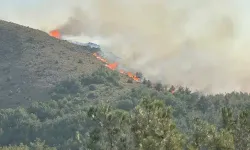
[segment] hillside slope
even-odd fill
[[[0,26],[0,73],[1,97],[0,107],[0,132],[0,149],[42,149],[54,147],[60,150],[77,149],[84,149],[113,150],[122,149],[126,150],[147,149],[214,149],[247,150],[250,146],[250,93],[236,92],[212,95],[204,95],[198,91],[192,92],[189,88],[169,86],[144,80],[142,84],[133,82],[128,76],[103,66],[101,62],[83,47],[49,37],[46,33],[9,23],[1,21]],[[45,100],[39,102],[33,100]],[[66,78],[72,76],[71,80]],[[5,109],[11,107],[16,108]]]
[[[49,99],[48,90],[60,81],[65,79],[68,77],[76,77],[82,74],[90,74],[101,66],[102,63],[95,59],[90,52],[86,51],[86,47],[77,45],[50,37],[48,34],[41,31],[32,29],[28,27],[22,26],[12,23],[0,20],[0,96],[0,108],[6,108],[21,105],[26,105],[30,103],[29,100],[44,100]]]

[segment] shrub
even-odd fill
[[[79,58],[78,63],[82,63],[84,62],[80,59]]]
[[[149,80],[148,79],[147,86],[147,87],[152,88],[152,82]]]
[[[141,78],[143,78],[143,74],[140,72],[136,72],[136,77]]]
[[[155,89],[158,91],[162,91],[163,89],[163,85],[161,83],[157,83]]]
[[[120,100],[122,101],[118,101],[116,105],[117,108],[120,109],[127,110],[128,111],[134,108],[134,105],[132,101],[130,100]]]
[[[92,92],[88,94],[87,98],[90,99],[94,99],[98,98],[98,95],[93,92]]]
[[[120,74],[118,72],[110,70],[104,67],[101,67],[101,68],[91,74],[92,75],[86,76],[82,76],[80,79],[80,80],[83,85],[98,84],[104,84],[111,83],[112,85],[119,86]]]
[[[89,90],[94,91],[97,89],[95,85],[91,84],[90,86],[89,84]]]
[[[74,79],[70,79],[62,81],[57,85],[56,86],[54,90],[54,92],[61,94],[76,94],[80,92],[81,92],[81,84],[78,80]]]
[[[132,79],[128,79],[127,83],[133,83],[133,80]]]

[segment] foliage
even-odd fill
[[[88,76],[83,76],[78,79],[70,79],[63,81],[52,90],[54,100],[39,102],[34,102],[28,107],[23,107],[4,109],[0,109],[0,141],[1,149],[11,150],[42,149],[59,149],[66,150],[70,149],[127,150],[167,149],[171,150],[180,149],[199,150],[197,149],[226,150],[242,149],[248,150],[250,146],[250,98],[249,94],[240,92],[234,92],[225,94],[205,95],[198,92],[192,92],[187,88],[170,86],[169,88],[160,84],[153,86],[148,85],[149,81],[145,80],[145,84],[128,89],[121,89],[125,92],[119,92],[119,74],[101,67],[101,69]],[[104,96],[111,94],[116,95],[106,100]]]
[[[81,94],[88,97],[90,99],[96,99],[99,95],[95,92],[87,93],[90,91],[96,91],[100,85],[104,85],[108,87],[113,87],[113,86],[117,87],[121,87],[120,82],[119,84],[120,79],[120,75],[118,72],[110,70],[105,67],[101,67],[90,75],[84,76],[84,75],[78,78],[70,78],[62,81],[55,86],[50,92],[51,98],[55,100],[63,99],[65,96]]]
[[[55,91],[54,92],[62,94],[71,94],[69,93],[75,94],[81,91],[81,85],[79,81],[75,79],[69,79],[67,80],[62,81],[55,87]]]
[[[156,100],[144,99],[137,107],[134,114],[132,118],[132,130],[135,135],[136,146],[140,149],[147,150],[157,149],[161,150],[166,149],[178,150],[182,148],[184,143],[184,137],[179,132],[176,128],[174,121],[172,119],[171,114],[171,110],[170,108],[166,108],[163,101]]]
[[[33,142],[29,142],[31,143],[29,145],[25,145],[21,143],[22,144],[16,145],[12,145],[0,147],[1,150],[56,150],[56,148],[54,147],[50,147],[45,144],[45,142],[40,140],[41,139],[37,139]]]
[[[129,121],[129,117],[128,112],[127,112],[120,110],[113,109],[111,106],[103,104],[98,105],[100,106],[94,107],[90,107],[89,111],[88,112],[88,116],[93,120],[95,124],[95,128],[93,128],[90,132],[90,137],[88,143],[88,148],[93,149],[107,149],[111,150],[116,149],[128,149],[125,147],[129,147],[129,140],[131,140],[127,134],[127,129]]]
[[[111,84],[117,86],[119,85],[120,75],[118,72],[114,71],[112,71],[104,67],[99,68],[96,72],[95,72],[88,76],[82,76],[80,80],[83,85],[98,84]]]

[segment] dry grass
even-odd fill
[[[50,98],[49,91],[59,82],[68,78],[75,78],[84,75],[90,74],[98,69],[103,64],[98,60],[88,51],[86,47],[73,44],[66,41],[56,39],[41,31],[22,26],[12,23],[0,20],[0,108],[7,108],[19,106],[28,106],[33,100],[49,100]],[[132,88],[139,86],[136,82],[135,84],[127,83],[128,79],[125,75],[122,75],[121,81],[122,88],[114,87],[110,89],[100,86],[98,95],[100,100],[119,98],[119,96],[127,92]]]
[[[41,31],[18,25],[13,23],[2,21],[0,19],[0,96],[0,104],[1,108],[12,107],[19,105],[26,105],[30,103],[30,100],[45,100],[49,99],[48,90],[60,81],[70,77],[76,77],[82,74],[90,74],[101,66],[103,64],[95,59],[84,47],[50,37],[48,34]]]

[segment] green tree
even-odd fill
[[[132,132],[134,133],[136,145],[137,149],[148,150],[179,150],[183,148],[184,142],[184,136],[178,131],[174,122],[171,115],[172,113],[171,108],[166,108],[164,102],[159,100],[143,99],[141,103],[136,107],[135,111],[132,116]]]
[[[0,147],[0,150],[29,150],[29,147],[25,145],[21,144],[17,146],[8,146]]]
[[[36,139],[33,144],[33,142],[30,142],[29,146],[22,144],[22,143],[17,146],[17,145],[0,147],[0,150],[56,150],[56,148],[54,147],[50,147],[45,144],[45,141],[41,141],[40,139]]]
[[[244,149],[249,150],[250,148],[250,116],[249,111],[245,110],[242,111],[238,114],[236,119],[234,118],[234,114],[232,110],[232,109],[223,107],[225,108],[222,108],[222,114],[223,126],[226,130],[230,132],[234,135],[234,139],[235,147],[238,149]]]
[[[217,131],[216,126],[210,124],[197,118],[194,121],[194,126],[193,133],[192,137],[190,141],[190,145],[188,145],[188,149],[193,150],[207,149],[212,150],[234,150],[234,146],[233,135],[229,132],[226,130]]]
[[[39,140],[41,139],[36,139],[35,141],[30,143],[30,150],[56,150],[56,148],[54,147],[50,147],[45,144],[45,141]]]
[[[163,85],[161,83],[157,83],[155,87],[156,90],[159,91],[163,91]]]
[[[131,145],[131,137],[129,137],[129,130],[128,125],[129,121],[129,117],[128,113],[122,110],[117,109],[113,109],[110,105],[102,104],[98,105],[100,106],[95,107],[91,107],[88,112],[88,115],[94,122],[95,127],[92,129],[89,135],[88,148],[92,149],[96,149],[103,150],[101,149],[116,150],[125,150],[130,149]]]

